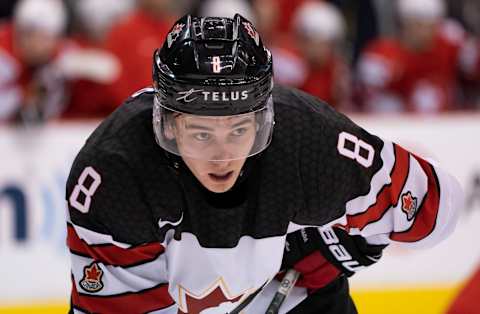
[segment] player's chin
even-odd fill
[[[230,183],[216,184],[209,184],[205,187],[212,192],[217,193],[222,193],[226,192],[232,188],[234,184],[234,182]]]
[[[218,187],[208,187],[208,190],[214,193],[223,193],[228,191],[233,185],[229,186]]]
[[[221,179],[217,177],[208,176],[204,182],[203,182],[205,187],[212,192],[217,193],[222,193],[226,192],[232,188],[238,176],[233,173],[227,178]]]

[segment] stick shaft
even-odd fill
[[[293,269],[289,269],[282,280],[279,287],[270,304],[267,309],[266,314],[277,314],[281,306],[293,287],[294,287],[297,280],[299,276],[299,273]]]

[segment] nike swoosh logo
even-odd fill
[[[182,222],[183,218],[183,211],[182,214],[179,220],[175,222],[168,221],[160,219],[159,220],[158,222],[159,228],[162,228],[168,224],[172,225],[173,226],[177,226]]]

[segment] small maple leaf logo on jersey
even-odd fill
[[[182,287],[179,288],[181,298],[184,297],[185,305],[180,302],[179,307],[178,314],[183,314],[187,313],[192,314],[223,313],[228,313],[234,309],[237,304],[247,292],[234,296],[229,293],[228,289],[221,278],[199,295],[196,295],[186,290]]]
[[[417,198],[412,196],[412,192],[408,191],[406,193],[402,194],[401,199],[402,197],[402,212],[403,210],[406,214],[408,220],[412,220],[415,215],[417,211]]]
[[[96,292],[100,291],[103,287],[103,282],[101,281],[102,275],[103,277],[103,272],[96,262],[94,262],[84,268],[84,275],[81,281],[80,280],[80,285],[85,291],[90,292]]]
[[[243,22],[244,27],[247,32],[252,39],[253,39],[258,47],[260,39],[258,33],[254,28],[249,22]]]
[[[168,35],[167,38],[167,43],[169,49],[171,46],[183,29],[185,25],[186,24],[180,23],[178,23],[173,27],[171,31]]]

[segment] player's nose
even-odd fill
[[[220,143],[217,143],[209,159],[214,164],[218,165],[222,165],[226,163],[228,164],[228,161],[234,159],[233,152],[233,151],[228,145]]]

